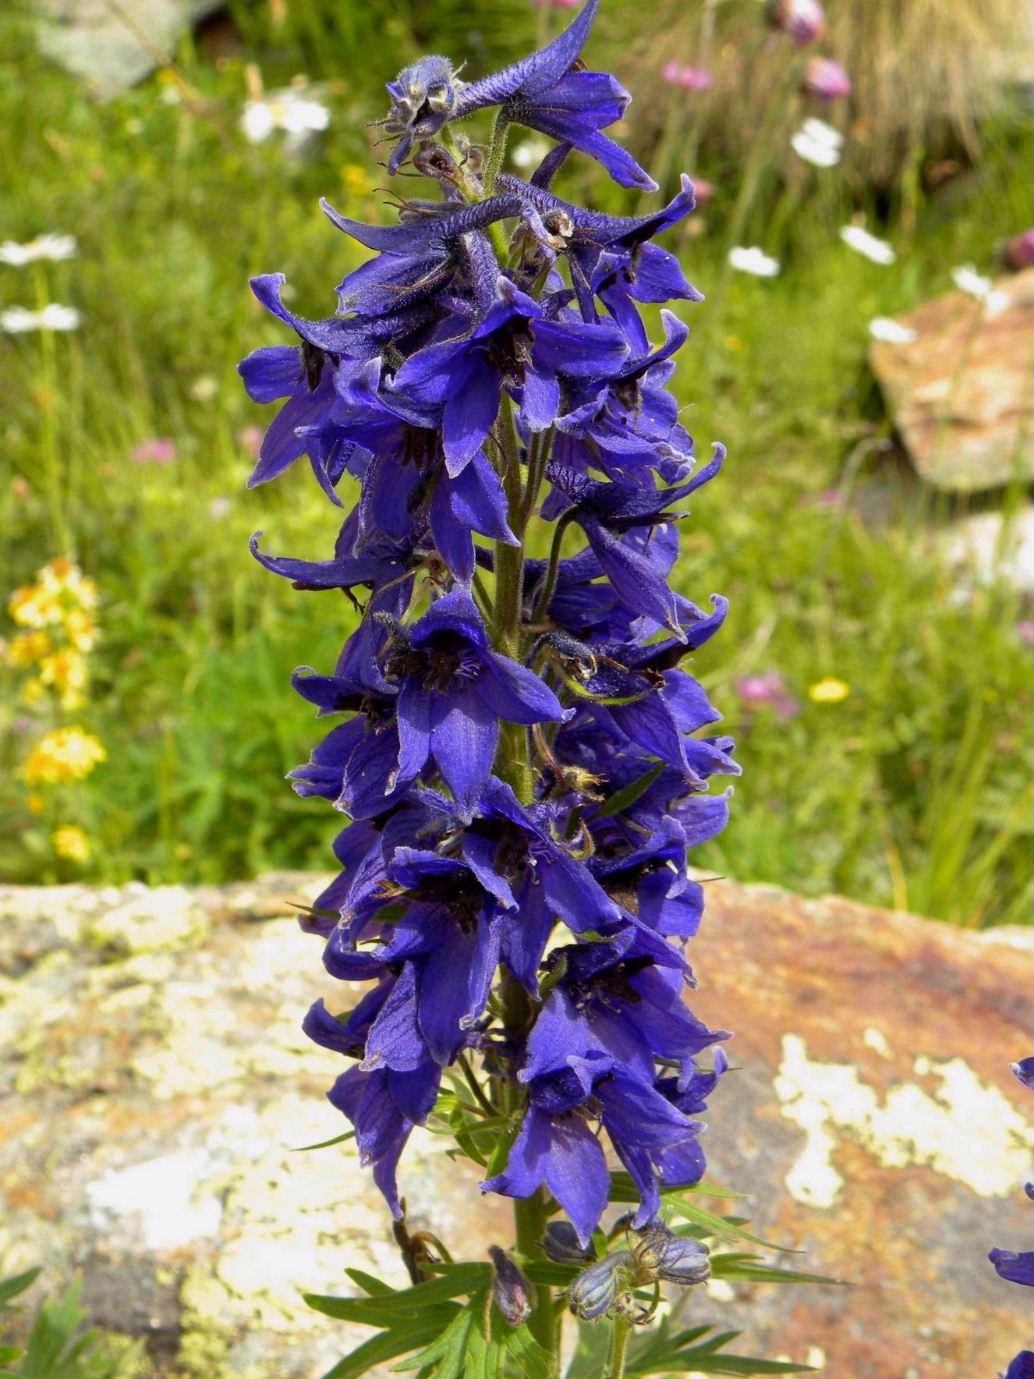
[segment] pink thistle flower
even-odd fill
[[[736,682],[736,690],[745,711],[754,713],[764,708],[771,708],[779,718],[785,721],[796,716],[799,710],[798,702],[787,689],[780,673],[775,670],[740,678]]]
[[[670,61],[664,67],[662,73],[663,78],[668,84],[678,86],[685,90],[696,91],[705,91],[711,88],[712,82],[712,75],[707,69],[679,63],[675,61]]]
[[[824,33],[826,21],[823,8],[818,0],[775,0],[770,13],[771,21],[776,28],[785,33],[798,45],[805,46],[817,40]]]
[[[136,463],[145,464],[166,465],[175,461],[177,457],[177,450],[175,444],[170,438],[162,437],[154,437],[136,444],[132,452],[132,457]]]
[[[831,59],[813,55],[808,61],[802,84],[803,91],[821,100],[829,102],[849,96],[853,89],[851,80],[843,67],[837,62]]]
[[[1002,246],[1002,258],[1005,265],[1010,271],[1020,271],[1025,268],[1034,266],[1034,229],[1030,229],[1020,234],[1008,238]]]

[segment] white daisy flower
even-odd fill
[[[880,316],[871,320],[869,324],[869,333],[876,341],[900,345],[907,345],[915,342],[918,337],[916,331],[910,327],[904,325],[892,318]]]
[[[330,122],[330,112],[327,107],[292,88],[271,92],[261,99],[249,100],[245,104],[241,119],[241,126],[245,136],[252,143],[263,143],[274,130],[280,130],[298,140],[311,133],[326,130]]]
[[[804,121],[801,127],[791,138],[791,145],[798,156],[817,167],[828,168],[835,166],[839,163],[844,140],[839,131],[824,121],[815,117],[810,117]]]
[[[0,312],[0,331],[12,334],[24,333],[37,330],[70,331],[77,329],[82,321],[78,309],[58,304],[49,304],[40,311],[32,311],[20,306],[16,306]]]
[[[997,315],[1011,304],[1010,293],[995,289],[991,278],[980,274],[973,264],[967,264],[953,269],[951,276],[957,288],[983,303],[988,315]]]
[[[74,236],[46,233],[24,244],[8,241],[0,244],[0,263],[18,267],[42,260],[57,261],[70,259],[77,254],[77,242]]]
[[[765,254],[759,246],[744,247],[738,246],[731,249],[728,256],[728,262],[733,269],[759,277],[772,278],[779,274],[781,266],[778,260]]]
[[[895,262],[897,256],[895,251],[889,243],[876,237],[860,226],[846,225],[840,229],[840,236],[845,244],[874,263],[882,265],[889,265]]]

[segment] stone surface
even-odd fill
[[[172,55],[178,38],[192,24],[219,9],[226,0],[34,0],[39,14],[39,43],[45,54],[88,82],[97,95],[108,97],[135,84]]]
[[[1031,330],[1034,311],[1034,269],[997,280],[988,306],[961,291],[932,301],[897,319],[917,337],[909,344],[872,343],[869,356],[900,435],[921,477],[944,490],[969,491],[998,487],[1030,474],[1031,413],[1034,406],[1031,365]]]
[[[322,1096],[339,1063],[299,1035],[298,1018],[316,994],[348,998],[321,973],[317,941],[299,933],[287,902],[311,900],[320,879],[286,874],[231,888],[0,888],[0,1042],[9,1053],[0,1076],[0,1259],[11,1269],[42,1261],[51,1285],[80,1270],[96,1320],[111,1330],[147,1337],[155,1375],[215,1379],[313,1379],[368,1332],[316,1317],[301,1306],[298,1290],[348,1291],[344,1265],[365,1266],[403,1283],[383,1208],[349,1144],[303,1154],[295,1148],[339,1134],[344,1124]],[[809,1359],[833,1379],[941,1379],[992,1374],[1025,1339],[1027,1299],[998,1281],[985,1257],[990,1245],[1015,1246],[1029,1236],[1029,1207],[1019,1185],[1028,1171],[1030,1106],[1007,1064],[1029,1051],[1030,935],[1023,931],[970,933],[833,899],[806,902],[778,890],[713,882],[706,923],[692,954],[703,984],[693,1003],[701,1017],[739,1032],[729,1048],[735,1068],[713,1101],[707,1137],[711,1178],[745,1191],[746,1201],[726,1206],[752,1216],[761,1233],[806,1252],[788,1262],[849,1280],[848,1288],[714,1286],[697,1297],[693,1319],[743,1329],[740,1349]],[[474,1175],[445,1157],[446,1142],[425,1133],[415,1138],[401,1177],[413,1216],[470,1256],[510,1236],[508,1204],[478,1195]]]
[[[991,511],[971,514],[950,524],[941,535],[940,542],[944,555],[959,577],[959,587],[964,594],[974,586],[991,586],[1000,580],[1020,592],[1034,595],[1034,505],[1026,504],[1013,514]]]

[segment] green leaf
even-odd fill
[[[0,1305],[6,1309],[11,1300],[26,1291],[38,1277],[41,1271],[38,1266],[0,1281]]]
[[[707,1326],[671,1335],[669,1322],[664,1321],[654,1335],[631,1347],[625,1379],[642,1379],[650,1375],[692,1372],[710,1374],[756,1375],[813,1372],[811,1366],[738,1355],[723,1351],[725,1346],[740,1334],[735,1331],[725,1331],[702,1338],[713,1329]]]
[[[393,1294],[396,1290],[389,1285],[362,1270],[346,1267],[345,1272],[348,1277],[369,1296],[385,1296]]]
[[[673,1193],[664,1197],[664,1205],[673,1214],[678,1215],[704,1229],[707,1234],[724,1238],[745,1240],[782,1253],[800,1253],[792,1248],[777,1245],[745,1230],[733,1219],[716,1215],[690,1201],[683,1194]]]
[[[593,821],[617,815],[638,801],[659,777],[665,769],[664,764],[659,764],[640,778],[608,798],[592,815]]]
[[[569,1265],[540,1260],[536,1260],[523,1265],[523,1271],[532,1282],[550,1287],[566,1287],[588,1265],[589,1261],[578,1265]]]
[[[291,1152],[307,1152],[328,1147],[348,1141],[354,1138],[356,1132],[352,1130],[343,1133],[330,1139],[320,1142],[303,1146],[295,1147]]]
[[[732,1199],[741,1198],[744,1194],[706,1180],[702,1180],[688,1187],[661,1188],[662,1201],[673,1196],[693,1195],[723,1197]],[[615,1171],[610,1174],[611,1184],[609,1200],[614,1203],[634,1203],[640,1200],[639,1190],[628,1173],[621,1171]]]
[[[485,1167],[485,1175],[486,1179],[497,1175],[505,1169],[510,1151],[519,1131],[520,1121],[515,1121],[505,1133],[498,1138],[492,1153]]]
[[[498,1354],[491,1365],[489,1352],[495,1352],[496,1348],[481,1333],[488,1293],[487,1285],[472,1297],[466,1307],[457,1311],[450,1322],[424,1349],[393,1367],[397,1371],[420,1370],[427,1369],[429,1379],[495,1379],[499,1372]]]
[[[435,1337],[441,1329],[436,1320],[427,1320],[422,1323],[413,1324],[403,1329],[385,1331],[365,1342],[336,1364],[322,1379],[357,1379],[376,1366],[425,1345]]]
[[[525,1379],[552,1379],[554,1371],[551,1356],[531,1334],[526,1324],[513,1329],[507,1328],[504,1337],[504,1344],[507,1354],[517,1367]]]
[[[566,1371],[565,1379],[598,1379],[604,1371],[610,1340],[610,1327],[602,1325],[580,1325],[575,1352]]]
[[[431,1308],[464,1294],[471,1294],[487,1285],[491,1277],[491,1265],[474,1263],[439,1265],[440,1276],[407,1289],[360,1298],[344,1298],[307,1294],[303,1295],[307,1305],[327,1316],[390,1329],[402,1318],[424,1315]]]
[[[805,1271],[790,1270],[771,1265],[757,1256],[732,1252],[711,1255],[712,1274],[716,1277],[756,1282],[782,1283],[787,1282],[804,1282],[829,1286],[851,1286],[848,1281]]]

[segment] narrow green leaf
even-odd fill
[[[356,1133],[353,1129],[327,1140],[303,1146],[295,1147],[291,1152],[307,1152],[331,1146],[348,1141],[354,1138]]]
[[[524,1379],[552,1379],[553,1369],[551,1356],[531,1334],[526,1324],[514,1329],[508,1329],[504,1339],[505,1350],[520,1372]]]
[[[394,1294],[396,1290],[389,1285],[362,1270],[351,1268],[346,1268],[345,1273],[359,1287],[370,1296],[386,1296]]]
[[[664,1205],[687,1220],[705,1229],[707,1233],[722,1238],[747,1240],[762,1247],[784,1253],[800,1253],[792,1248],[781,1246],[749,1232],[728,1218],[716,1215],[695,1204],[680,1194],[671,1194],[664,1199]]]
[[[704,1179],[688,1187],[661,1188],[662,1202],[674,1196],[692,1195],[722,1197],[733,1199],[743,1197],[742,1193]],[[615,1171],[610,1174],[611,1184],[609,1200],[614,1203],[631,1203],[638,1202],[640,1198],[639,1190],[628,1173],[623,1171]]]
[[[5,1305],[28,1289],[40,1274],[41,1269],[36,1267],[0,1281],[0,1305]]]
[[[553,1287],[566,1287],[588,1263],[581,1265],[566,1265],[540,1260],[536,1260],[523,1265],[523,1271],[533,1283]]]
[[[790,1270],[771,1265],[756,1256],[729,1253],[711,1255],[712,1274],[716,1277],[756,1282],[784,1283],[789,1282],[803,1282],[827,1286],[850,1286],[849,1281],[806,1271]]]
[[[436,1322],[429,1321],[424,1324],[408,1328],[404,1331],[385,1331],[365,1342],[336,1364],[322,1379],[357,1379],[376,1366],[413,1350],[423,1347],[437,1335],[440,1329]]]
[[[592,815],[593,819],[597,820],[617,815],[638,801],[659,777],[666,768],[662,762],[641,777],[607,799]]]
[[[424,1349],[393,1366],[393,1370],[401,1372],[429,1367],[436,1379],[463,1379],[465,1364],[468,1358],[476,1349],[476,1319],[472,1304],[456,1312],[449,1323]]]
[[[331,1317],[394,1329],[396,1322],[404,1317],[423,1316],[428,1308],[442,1304],[460,1295],[472,1293],[487,1283],[491,1275],[491,1266],[486,1263],[465,1263],[439,1266],[441,1271],[438,1277],[407,1289],[365,1298],[345,1298],[308,1294],[303,1295],[307,1304],[315,1310]]]

